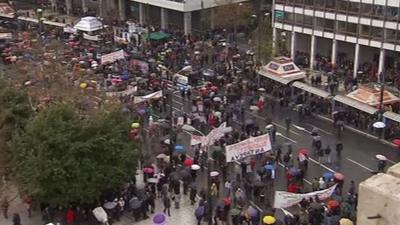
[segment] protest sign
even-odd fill
[[[205,137],[204,136],[196,135],[191,135],[191,146],[192,146],[200,144],[205,141]]]
[[[101,64],[113,63],[114,62],[120,59],[124,59],[124,51],[122,50],[118,50],[120,51],[117,51],[107,54],[101,56]]]
[[[323,190],[302,194],[293,193],[282,191],[275,191],[274,206],[274,208],[285,208],[290,207],[299,203],[304,199],[314,198],[318,196],[319,199],[322,200],[329,198],[333,193],[337,185],[336,183],[335,185],[329,188]]]
[[[144,96],[134,96],[134,104],[136,104],[152,99],[157,99],[162,97],[163,95],[161,90]]]
[[[210,132],[206,137],[205,140],[206,141],[202,143],[202,145],[209,146],[213,145],[214,144],[216,140],[218,140],[224,136],[224,131],[226,127],[226,121],[219,126],[219,127],[212,130]]]
[[[271,150],[271,144],[270,139],[268,134],[267,134],[255,137],[251,137],[238,143],[226,146],[225,148],[226,152],[226,161],[229,162],[236,161],[252,155],[254,155],[266,152],[270,150]]]

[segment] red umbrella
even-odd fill
[[[340,181],[344,180],[344,175],[341,173],[335,173],[334,176],[335,179]]]
[[[184,163],[185,167],[191,167],[193,164],[193,160],[189,158],[185,160]]]
[[[308,149],[304,148],[300,148],[302,149],[299,149],[299,154],[308,155]]]
[[[395,139],[391,142],[394,144],[398,146],[400,146],[400,139]]]
[[[231,205],[232,202],[230,198],[227,197],[223,199],[223,202],[225,206]]]
[[[328,200],[327,206],[330,210],[331,209],[335,208],[339,206],[339,203],[335,200],[330,200],[329,202]]]
[[[143,169],[143,172],[147,174],[150,174],[154,172],[154,169],[149,167],[147,167]]]
[[[218,91],[218,87],[217,86],[213,86],[212,85],[211,90],[215,92],[216,91]]]

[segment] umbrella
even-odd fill
[[[107,202],[103,204],[105,205],[103,205],[105,209],[113,209],[117,204],[118,203],[111,201],[113,202]]]
[[[398,146],[400,146],[400,139],[395,139],[391,142],[394,144]]]
[[[330,200],[329,202],[328,200],[327,206],[330,210],[331,209],[335,208],[339,206],[339,203],[338,202],[334,200]]]
[[[384,128],[386,126],[385,123],[378,121],[380,122],[377,122],[373,123],[373,127],[379,129]]]
[[[191,167],[192,164],[193,166],[193,160],[189,158],[188,158],[184,161],[184,165],[187,167]]]
[[[216,91],[218,91],[218,87],[217,86],[213,86],[212,85],[211,90],[215,92]]]
[[[344,180],[344,175],[341,173],[335,173],[334,176],[335,179],[340,181],[343,180]]]
[[[172,180],[176,180],[174,181],[180,180],[180,177],[178,173],[176,172],[172,172],[171,174],[170,172],[169,179]]]
[[[190,177],[191,175],[189,171],[189,169],[181,169],[183,170],[179,171],[179,175],[184,178]]]
[[[377,156],[376,154],[376,158],[379,160],[385,161],[388,159],[383,155],[378,154]]]
[[[327,180],[331,180],[329,179],[333,178],[334,174],[331,172],[327,172],[323,174],[324,179]]]
[[[226,206],[231,205],[232,202],[230,198],[229,197],[225,197],[223,200],[224,205]]]
[[[167,155],[163,153],[159,154],[155,157],[158,159],[165,159],[163,158],[167,157]]]
[[[199,170],[200,168],[200,166],[196,164],[192,164],[194,165],[191,165],[191,169],[194,170]]]
[[[146,180],[148,181],[146,182],[151,183],[157,183],[160,181],[156,178],[150,178]]]
[[[340,225],[354,225],[354,224],[350,219],[346,218],[343,218],[339,220]]]
[[[288,174],[292,174],[290,175],[295,176],[299,174],[299,170],[297,168],[291,167],[293,168],[290,168],[288,172],[290,173]]]
[[[252,119],[246,119],[245,122],[246,125],[250,125],[254,123]]]
[[[217,117],[221,117],[222,115],[222,113],[218,111],[217,111],[213,114]]]
[[[161,225],[165,224],[166,220],[166,216],[163,214],[156,214],[153,218],[153,223],[156,225]]]
[[[265,129],[272,129],[273,128],[273,124],[270,124],[266,125]]]
[[[149,167],[147,167],[143,169],[143,172],[147,174],[153,173],[154,171],[154,169]]]
[[[269,164],[264,167],[266,171],[267,170],[274,170],[275,169],[273,165]]]
[[[237,208],[233,208],[231,211],[231,215],[234,216],[236,216],[240,214],[241,212],[241,210]]]
[[[223,100],[219,97],[215,97],[214,96],[213,101],[217,102],[221,102]]]
[[[140,124],[136,122],[135,122],[131,124],[131,128],[139,128],[140,126]]]
[[[254,105],[252,105],[251,107],[250,105],[250,110],[253,111],[258,111],[259,109],[259,107]]]
[[[299,154],[308,155],[308,150],[306,148],[303,148],[299,149]]]
[[[215,177],[219,175],[219,172],[217,171],[214,171],[210,172],[210,175],[211,177]]]
[[[163,141],[164,143],[169,145],[170,144],[170,140],[168,139],[166,139]]]
[[[133,209],[139,209],[137,208],[141,207],[141,202],[137,197],[133,197],[129,202],[130,207]]]
[[[266,216],[264,217],[263,218],[263,223],[269,225],[271,225],[275,223],[276,222],[276,218],[272,216]]]
[[[160,40],[167,39],[171,36],[170,35],[166,33],[159,31],[161,32],[156,32],[150,33],[149,38],[151,40],[159,41]]]
[[[175,151],[178,153],[182,153],[186,150],[184,150],[184,146],[182,145],[176,145],[175,147]]]
[[[252,206],[249,206],[247,210],[248,211],[246,211],[249,216],[253,217],[257,216],[258,212],[259,211]]]
[[[263,92],[267,90],[264,88],[259,88],[258,91]]]

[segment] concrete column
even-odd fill
[[[184,34],[186,35],[191,34],[192,24],[192,17],[191,12],[185,12],[184,15]]]
[[[103,11],[104,7],[104,1],[106,0],[99,0],[98,5],[98,9],[99,17],[102,17],[100,18],[104,17],[104,9]]]
[[[139,3],[139,22],[141,25],[145,24],[145,12],[144,5],[141,3]]]
[[[57,12],[58,8],[57,10],[58,7],[57,6],[57,0],[51,0],[52,13],[53,12]]]
[[[353,73],[353,77],[356,78],[357,76],[358,69],[359,63],[359,59],[360,45],[357,43],[355,47],[354,63]]]
[[[337,51],[337,40],[334,40],[333,38],[332,43],[332,47],[331,62],[334,67],[336,65]]]
[[[272,33],[273,38],[272,36],[272,48],[275,55],[276,49],[276,44],[277,40],[276,39],[277,34],[277,30],[274,26],[273,28]]]
[[[126,20],[126,0],[118,0],[118,5],[119,17],[120,21],[122,21]]]
[[[210,11],[210,27],[212,30],[215,29],[215,13],[214,8],[211,8]]]
[[[86,0],[81,0],[82,6],[82,12],[85,14],[88,10],[86,3]]]
[[[315,53],[316,41],[316,37],[317,36],[313,35],[311,37],[311,43],[310,58],[310,68],[313,69],[315,58]]]
[[[72,13],[72,0],[66,0],[65,5],[66,3],[66,13],[67,15],[71,15]]]
[[[161,9],[161,29],[167,29],[168,25],[168,9],[162,8]]]
[[[385,65],[385,57],[386,53],[385,49],[381,48],[383,49],[380,49],[379,61],[378,68],[378,77],[382,77],[380,76],[379,75],[384,72],[385,68],[384,69]]]
[[[291,39],[291,43],[290,50],[291,59],[294,60],[295,56],[295,55],[296,49],[295,51],[296,45],[295,47],[296,41],[296,32],[292,31]]]

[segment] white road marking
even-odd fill
[[[173,99],[173,102],[179,105],[184,105],[184,103],[177,101]]]
[[[347,157],[346,158],[347,160],[365,169],[369,171],[369,172],[373,172],[375,171],[365,166],[358,162]]]
[[[292,126],[301,131],[303,131],[309,134],[313,133],[309,131],[303,127],[293,124],[292,125]]]
[[[318,127],[310,123],[306,123],[309,125],[314,128],[316,128],[320,131],[324,133],[330,135],[334,135],[330,132],[326,131],[325,130]]]
[[[334,170],[315,160],[310,157],[309,156],[309,160],[312,162],[314,162],[314,163],[319,165],[329,171],[333,173],[336,173],[336,171],[334,171]]]
[[[311,185],[312,183],[308,180],[304,178],[303,179],[307,184]]]
[[[252,113],[253,112],[248,111],[249,114],[259,119],[264,120],[265,120],[265,118],[256,114]],[[287,129],[283,126],[277,123],[273,122],[272,123],[278,127],[286,130]],[[302,135],[294,131],[290,130],[290,132],[298,136],[302,136]]]
[[[277,131],[276,135],[286,139],[294,143],[296,143],[298,142],[290,138],[285,136],[282,134],[278,132]]]
[[[285,215],[290,215],[288,216],[293,217],[293,214],[283,208],[280,208],[283,212]]]

